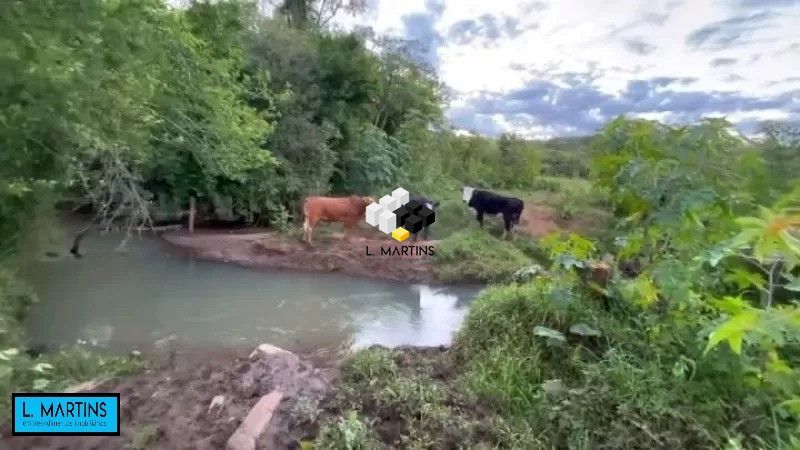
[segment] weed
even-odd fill
[[[327,422],[321,426],[320,432],[315,444],[315,448],[321,449],[340,450],[369,450],[378,448],[377,442],[372,436],[372,432],[371,425],[361,419],[356,411],[348,411],[345,416],[332,421]]]
[[[320,413],[319,404],[319,400],[305,395],[300,395],[295,402],[290,412],[290,415],[295,424],[309,423],[313,423],[317,421]]]
[[[347,382],[353,383],[364,382],[370,382],[377,379],[390,379],[395,377],[397,373],[397,366],[393,358],[390,350],[380,347],[374,347],[358,352],[344,364],[341,370],[343,379]]]

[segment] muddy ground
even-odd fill
[[[437,245],[435,241],[397,242],[384,234],[370,230],[359,230],[346,241],[342,239],[341,233],[318,233],[315,237],[313,246],[306,244],[297,237],[259,229],[231,231],[218,231],[202,230],[191,233],[185,230],[164,234],[163,238],[172,245],[185,250],[200,259],[235,264],[251,268],[276,268],[339,272],[347,274],[400,281],[429,282],[434,281],[431,268],[430,255],[380,256],[380,248],[389,249],[405,246],[424,247]]]
[[[286,449],[297,448],[298,439],[290,428],[293,407],[299,397],[319,401],[325,396],[336,373],[336,362],[341,356],[331,359],[330,355],[298,355],[290,353],[271,355],[257,353],[256,355],[244,354],[225,361],[214,358],[205,360],[194,358],[190,361],[148,370],[141,374],[106,381],[84,392],[119,392],[121,400],[121,436],[10,437],[10,425],[3,426],[0,449],[30,450],[127,449],[133,448],[175,450],[216,450],[225,448],[226,442],[261,396],[278,389],[284,396],[267,429],[257,442],[257,449]],[[214,397],[224,395],[224,401],[220,407],[209,408]]]
[[[370,422],[380,448],[389,449],[402,448],[412,430],[409,413],[402,403],[377,401],[376,391],[385,378],[342,382],[341,362],[349,355],[339,349],[297,354],[290,353],[267,354],[256,351],[223,360],[224,355],[216,355],[205,361],[196,357],[147,370],[140,374],[108,380],[81,392],[119,392],[121,400],[121,436],[91,436],[11,437],[9,424],[0,428],[0,449],[29,450],[107,450],[137,449],[160,450],[211,450],[224,449],[228,440],[260,398],[276,389],[284,395],[268,426],[256,443],[256,449],[299,449],[303,443],[313,441],[324,423],[337,420],[353,408],[358,409],[364,419]],[[432,424],[425,432],[436,432],[436,448],[460,448],[467,442],[494,442],[485,420],[495,415],[479,403],[467,400],[454,388],[458,371],[446,347],[403,347],[391,351],[377,346],[370,349],[386,351],[396,363],[397,376],[436,384],[444,393],[444,407],[458,412],[459,426],[451,430],[446,428],[457,423]],[[211,407],[214,398],[221,395],[225,399],[220,407]]]

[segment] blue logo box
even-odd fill
[[[58,436],[79,435],[95,435],[120,436],[120,393],[13,393],[12,398],[12,435],[54,435]]]

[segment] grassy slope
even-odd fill
[[[374,348],[359,352],[343,366],[343,376],[333,399],[322,407],[318,443],[321,448],[373,448],[377,442],[408,448],[715,448],[737,433],[752,442],[771,431],[769,419],[737,396],[742,381],[730,380],[720,384],[719,374],[706,369],[712,364],[697,364],[691,377],[675,369],[680,356],[668,347],[659,346],[635,326],[635,317],[621,320],[604,311],[580,286],[558,280],[540,279],[531,283],[500,286],[487,289],[477,300],[453,349],[408,349],[390,350]],[[600,334],[593,336],[570,333],[570,328],[579,323]],[[535,327],[544,327],[567,336],[565,342],[544,335]],[[360,438],[345,445],[344,436],[355,436],[351,427],[361,431]],[[746,414],[750,423],[742,423],[740,414]],[[572,295],[562,295],[565,287]]]

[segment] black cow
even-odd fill
[[[502,214],[505,226],[504,227],[503,237],[505,238],[506,234],[511,232],[514,225],[518,225],[524,205],[523,201],[514,197],[507,197],[499,195],[489,191],[482,190],[478,190],[468,187],[464,187],[463,192],[463,199],[468,205],[476,211],[476,217],[481,227],[483,226],[483,218],[484,214],[494,215],[498,214]]]
[[[411,196],[409,201],[416,201],[434,212],[439,205],[439,201],[435,201],[421,196]],[[429,226],[424,226],[422,230],[423,239],[428,241],[428,230]],[[413,233],[413,241],[417,241],[419,233]]]

